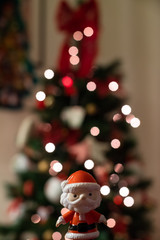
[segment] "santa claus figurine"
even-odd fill
[[[69,227],[65,237],[68,239],[94,239],[99,236],[99,232],[96,224],[102,222],[106,225],[106,218],[102,215],[94,210],[100,205],[101,201],[100,186],[93,177],[92,175],[84,171],[79,170],[71,175],[67,180],[63,181],[61,185],[63,193],[62,193],[60,201],[63,206],[69,210],[63,215],[59,217],[56,223],[57,228],[61,224],[65,224],[69,222]]]

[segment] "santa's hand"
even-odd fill
[[[56,227],[58,227],[62,224],[65,224],[66,223],[63,217],[61,216],[60,216],[57,221],[56,223]]]
[[[99,223],[104,223],[107,227],[107,221],[104,215],[101,215],[99,221]]]

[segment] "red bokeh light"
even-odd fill
[[[73,85],[73,81],[71,77],[67,76],[66,76],[62,78],[62,83],[64,87],[71,87]]]

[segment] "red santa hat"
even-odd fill
[[[71,175],[70,176],[69,178],[61,183],[62,191],[65,192],[71,192],[78,188],[78,189],[99,190],[100,190],[100,185],[98,184],[97,183],[93,176],[87,172],[80,170],[78,171],[77,171]]]

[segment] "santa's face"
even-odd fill
[[[82,214],[90,211],[97,208],[100,205],[101,199],[100,191],[98,190],[84,189],[80,189],[76,188],[78,189],[74,189],[74,191],[67,193],[62,193],[61,198],[61,203],[62,205],[70,210],[72,210]]]

